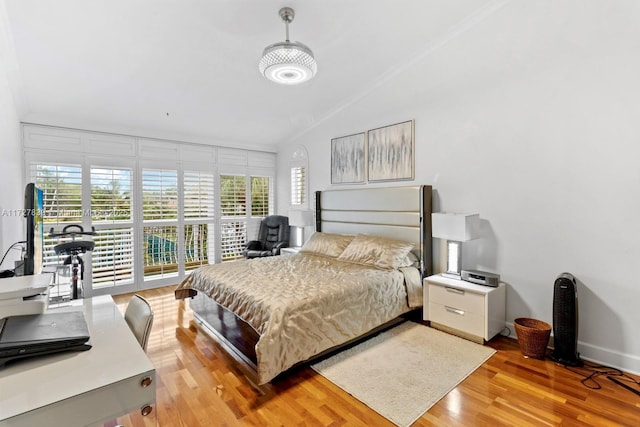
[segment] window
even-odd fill
[[[303,146],[299,146],[293,154],[290,163],[290,203],[292,208],[301,208],[303,209],[308,206],[307,196],[308,190],[308,178],[307,174],[308,168],[308,160],[306,148]]]
[[[268,177],[261,177],[251,176],[251,217],[265,217],[269,215],[270,211],[269,200],[270,200],[269,193],[270,190]]]
[[[131,195],[131,170],[121,169],[108,169],[91,167],[91,218],[94,223],[132,222]]]
[[[35,184],[43,190],[44,200],[44,210],[43,214],[45,223],[53,224],[78,223],[82,222],[82,169],[80,165],[42,164],[36,164],[32,166],[32,176],[35,180]]]
[[[214,174],[194,171],[184,172],[184,223],[185,271],[190,271],[202,265],[209,264],[210,257],[213,253],[212,249],[214,240],[213,223],[215,219],[214,178]]]
[[[52,163],[31,163],[30,172],[31,178],[36,185],[43,190],[44,252],[43,266],[59,265],[64,261],[63,256],[55,255],[54,246],[64,241],[60,239],[48,237],[52,228],[59,233],[65,225],[82,223],[82,169],[80,165],[64,164]]]
[[[176,170],[151,169],[142,169],[142,178],[143,260],[144,276],[157,278],[178,273],[178,176]]]
[[[86,230],[95,227],[96,235],[90,237],[96,242],[93,251],[83,257],[87,261],[83,286],[87,296],[127,292],[154,286],[176,283],[189,271],[211,263],[241,258],[248,238],[256,233],[261,219],[273,212],[276,168],[276,155],[272,153],[177,142],[29,124],[23,124],[23,143],[26,166],[25,182],[35,182],[44,192],[45,251],[44,262],[45,266],[60,265],[67,256],[57,256],[52,247],[69,239],[47,237],[51,228],[60,233],[67,224],[82,225]]]
[[[305,186],[305,167],[291,167],[291,206],[299,205],[303,205],[306,201]]]
[[[247,216],[246,207],[247,203],[246,190],[246,179],[244,175],[220,175],[220,199],[221,213],[222,217],[220,222],[221,236],[221,257],[222,261],[238,259],[243,257],[243,250],[247,241]]]
[[[134,262],[135,258],[131,190],[132,186],[132,169],[92,167],[90,172],[91,182],[91,216],[92,224],[96,229],[97,234],[94,238],[95,245],[92,255],[92,284],[94,289],[110,286],[117,286],[134,283]]]
[[[110,286],[116,286],[133,283],[134,277],[134,262],[135,254],[133,242],[133,228],[127,226],[126,228],[100,229],[96,229],[97,235],[93,237],[95,245],[92,255],[92,282],[93,288],[100,288]]]
[[[143,226],[144,266],[144,273],[145,277],[159,276],[161,277],[178,272],[178,263],[177,226]]]
[[[176,220],[178,215],[177,172],[174,170],[162,170],[144,169],[142,174],[143,208],[143,221],[156,220]]]

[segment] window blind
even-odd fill
[[[43,192],[43,215],[44,229],[43,266],[53,266],[61,264],[67,256],[60,256],[55,253],[53,246],[71,240],[48,237],[52,227],[56,232],[60,232],[64,226],[73,223],[82,223],[82,169],[80,165],[66,164],[61,164],[50,162],[45,163],[34,162],[30,163],[30,178]]]
[[[132,173],[131,170],[121,169],[109,169],[92,167],[90,172],[91,178],[91,218],[93,222],[111,222],[126,221],[130,222],[132,220],[131,207],[131,186],[132,182],[131,177]]]
[[[269,177],[263,177],[251,176],[251,215],[255,217],[264,217],[268,216],[270,212],[269,198]]]
[[[214,219],[214,205],[215,201],[214,196],[214,177],[212,173],[196,172],[184,172],[184,219]]]
[[[45,224],[45,231],[49,231],[46,227],[67,223],[81,223],[83,215],[82,208],[82,169],[80,165],[46,163],[31,163],[31,177],[35,184],[43,190],[43,217]]]
[[[242,258],[243,254],[243,250],[247,240],[247,236],[246,179],[245,175],[222,175],[220,178],[220,200],[222,217],[220,226],[221,252],[221,261],[225,261]]]
[[[160,220],[177,219],[178,209],[178,192],[177,171],[173,170],[142,169],[143,220]]]
[[[223,217],[227,216],[246,216],[246,178],[242,175],[222,175],[220,178],[221,195],[220,193],[221,212]]]
[[[291,167],[291,205],[300,205],[304,204],[306,200],[305,187],[305,182],[306,178],[305,173],[305,167]]]
[[[92,255],[92,281],[94,289],[109,286],[115,286],[132,283],[134,278],[134,263],[135,255],[133,234],[133,227],[114,229],[98,230],[97,235],[93,237],[95,245]]]
[[[90,171],[91,191],[91,214],[92,224],[101,225],[93,239],[95,243],[95,247],[91,255],[92,259],[92,283],[94,288],[101,288],[111,286],[118,286],[133,283],[134,261],[135,257],[132,209],[132,173],[131,169],[91,167]]]
[[[185,171],[183,175],[184,188],[183,192],[185,224],[184,229],[184,245],[185,271],[190,271],[202,265],[209,264],[210,248],[214,247],[213,222],[215,218],[215,186],[213,174],[199,171]]]
[[[222,261],[227,261],[242,258],[244,248],[247,242],[246,236],[247,234],[247,226],[246,221],[230,221],[221,223],[221,253]]]

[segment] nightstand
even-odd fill
[[[283,256],[291,255],[296,254],[300,251],[301,247],[285,247],[287,248],[282,248],[280,251],[280,255]]]
[[[439,275],[432,275],[423,280],[424,300],[423,317],[430,322],[432,327],[481,343],[489,340],[504,329],[506,320],[506,285],[501,282],[498,287],[490,287],[450,278]]]

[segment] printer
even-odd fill
[[[49,292],[50,286],[53,280],[53,275],[46,273],[42,274],[5,278],[0,279],[0,319],[10,316],[12,316],[43,313],[48,308]]]

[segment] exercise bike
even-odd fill
[[[57,255],[68,255],[62,265],[71,265],[71,282],[72,292],[71,299],[78,299],[81,282],[84,277],[84,262],[81,257],[81,255],[94,249],[95,242],[91,240],[76,240],[77,236],[92,235],[97,235],[93,226],[91,231],[85,231],[81,225],[72,224],[64,227],[60,233],[55,233],[53,228],[50,229],[49,237],[53,238],[70,237],[71,241],[55,245],[54,250]]]

